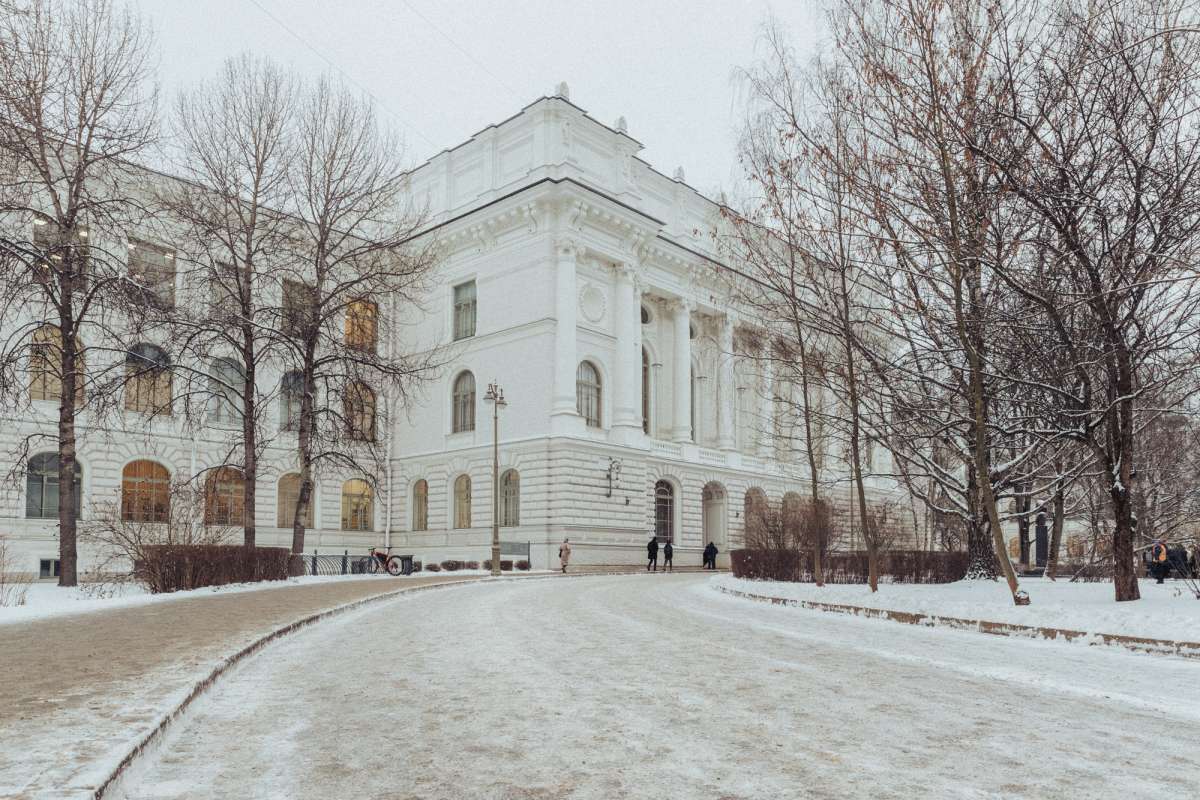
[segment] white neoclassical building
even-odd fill
[[[675,542],[678,562],[699,564],[702,547],[712,540],[724,554],[743,540],[746,503],[807,491],[805,460],[772,437],[777,380],[754,357],[756,320],[740,315],[722,280],[723,263],[712,242],[720,207],[685,183],[681,169],[671,178],[637,157],[641,148],[621,119],[609,127],[572,104],[564,86],[425,163],[412,174],[415,199],[427,207],[441,257],[437,285],[419,315],[403,320],[401,346],[438,341],[446,366],[386,431],[390,461],[365,509],[356,475],[321,474],[307,550],[356,553],[383,542],[428,560],[488,558],[493,516],[493,405],[485,399],[489,384],[498,383],[508,404],[499,409],[499,514],[504,542],[528,544],[535,568],[555,562],[559,542],[570,537],[576,561],[588,563],[638,562],[652,533]],[[86,432],[80,447],[82,511],[137,479],[143,487],[155,476],[195,474],[221,456],[227,431],[186,432],[168,418],[148,423],[133,410],[118,429]],[[49,470],[31,460],[31,472],[0,495],[0,532],[12,538],[19,558],[52,573],[56,550]],[[294,459],[284,435],[266,456],[256,512],[259,544],[289,544]],[[0,447],[14,448],[29,429],[53,425],[54,405],[47,401],[5,415]],[[875,480],[870,489],[877,496],[894,495],[897,487]]]

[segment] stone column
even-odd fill
[[[640,428],[639,388],[640,380],[640,361],[636,342],[640,340],[640,318],[637,308],[637,298],[632,267],[621,263],[615,267],[616,279],[615,319],[616,333],[616,356],[613,375],[613,427]]]
[[[673,368],[674,386],[673,441],[683,443],[692,441],[691,412],[691,363],[690,322],[692,306],[686,299],[679,299],[673,307],[674,351]]]
[[[579,248],[575,242],[566,239],[555,242],[556,267],[555,291],[556,295],[555,364],[552,415],[577,415],[575,390],[577,365],[577,313],[576,261]]]
[[[762,376],[763,382],[761,398],[762,403],[761,408],[758,434],[759,438],[758,452],[760,457],[769,458],[774,456],[775,405],[774,400],[774,370],[773,357],[769,342],[764,347],[762,366]]]
[[[717,447],[723,450],[733,450],[736,442],[734,412],[734,399],[736,391],[736,383],[734,369],[735,358],[734,353],[734,331],[735,319],[731,313],[726,313],[720,330],[720,355],[718,398],[718,436]]]

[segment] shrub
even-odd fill
[[[501,571],[512,571],[514,565],[512,560],[500,560],[500,567]],[[492,561],[488,559],[482,563],[482,568],[489,571],[492,569]]]
[[[224,545],[152,545],[141,548],[141,557],[134,565],[134,578],[144,583],[151,593],[162,593],[235,583],[283,580],[288,577],[289,549],[280,547],[251,547]]]
[[[520,560],[516,562],[515,567],[518,571],[529,571],[531,568],[531,563],[527,560]]]
[[[438,573],[441,569],[438,563],[434,562],[424,566],[424,570],[430,572]]]
[[[933,584],[957,581],[965,577],[968,559],[965,552],[937,552],[913,550],[898,550],[881,553],[879,557],[879,576],[896,583]],[[742,578],[796,582],[813,582],[812,554],[806,551],[767,551],[751,549],[731,551],[733,575]],[[856,551],[845,553],[827,553],[823,562],[823,576],[826,583],[867,583],[868,561],[866,552]]]
[[[457,571],[463,568],[463,562],[456,560],[445,560],[441,562],[441,568],[446,571]]]
[[[418,560],[413,560],[412,571],[414,573],[421,572],[423,568],[422,562]]]
[[[481,567],[478,561],[469,561],[465,563],[464,568],[470,570],[477,570]]]

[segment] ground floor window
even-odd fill
[[[660,480],[655,484],[655,536],[660,543],[673,542],[674,536],[673,524],[674,516],[674,491],[672,486],[668,481]]]
[[[39,567],[39,578],[43,579],[58,578],[60,575],[60,559],[41,559]]]

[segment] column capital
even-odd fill
[[[582,253],[583,247],[579,241],[573,237],[567,236],[561,236],[555,240],[554,246],[556,255],[563,257],[577,258]]]
[[[686,313],[690,315],[697,308],[697,304],[693,299],[682,296],[676,296],[667,301],[668,306],[674,313]]]

